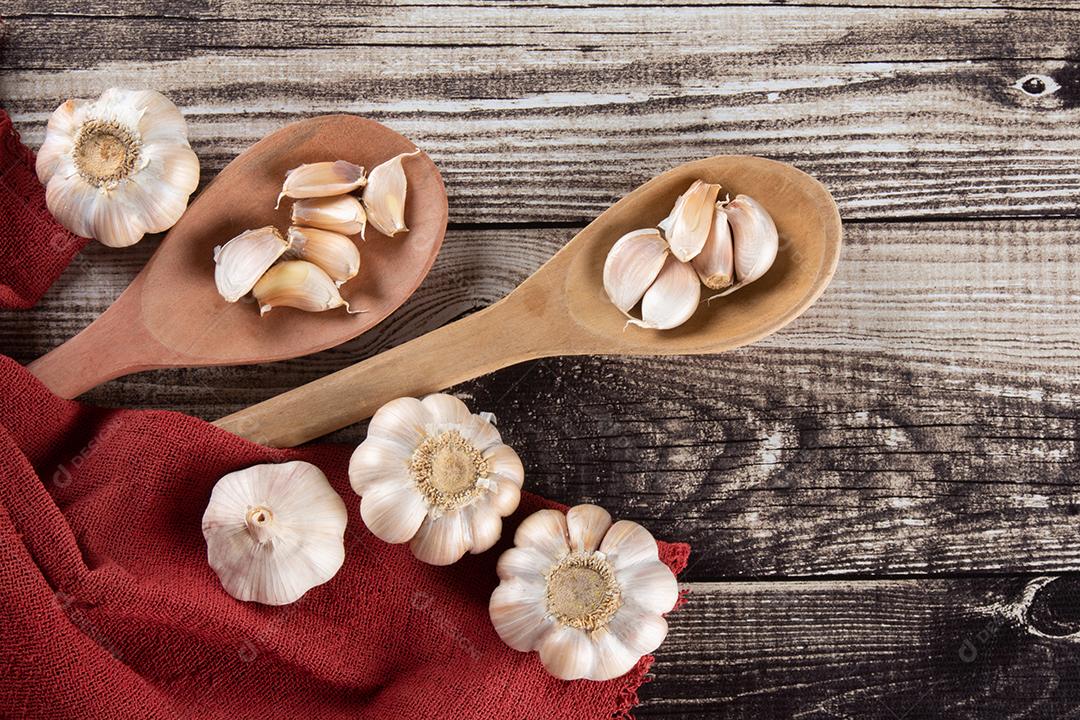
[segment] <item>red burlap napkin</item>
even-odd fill
[[[537,509],[555,504],[525,493],[519,511],[507,522],[500,547],[442,569],[417,562],[405,546],[386,545],[366,531],[346,477],[350,446],[321,445],[295,450],[272,450],[243,440],[198,419],[172,412],[99,409],[56,398],[15,362],[0,355],[0,685],[0,716],[23,718],[227,718],[231,720],[281,718],[603,718],[628,716],[651,658],[644,658],[628,676],[604,683],[556,681],[544,672],[535,654],[515,653],[500,642],[487,617],[487,601],[497,581],[493,566],[520,519]],[[304,458],[323,469],[349,508],[345,563],[337,576],[288,607],[269,607],[239,602],[224,593],[207,562],[200,520],[214,483],[225,473],[254,464]],[[3,181],[0,247],[0,307],[32,305],[81,245],[48,217],[29,153],[18,142],[0,110]],[[676,572],[684,568],[690,548],[682,544],[661,544],[662,557]]]

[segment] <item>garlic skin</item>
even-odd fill
[[[331,197],[311,198],[300,199],[293,203],[291,211],[291,220],[294,225],[317,228],[345,235],[354,235],[359,234],[364,238],[366,227],[366,215],[362,203],[352,195],[340,195]]]
[[[734,258],[735,284],[720,293],[709,298],[721,297],[731,293],[760,278],[773,264],[778,253],[778,233],[773,219],[760,203],[748,196],[739,194],[725,207],[731,228]]]
[[[309,261],[319,266],[339,287],[358,273],[361,261],[359,251],[355,243],[349,238],[339,233],[311,228],[292,226],[288,231],[289,256]]]
[[[408,232],[404,219],[404,215],[407,187],[407,180],[402,163],[405,158],[418,155],[421,151],[417,150],[409,153],[402,153],[379,165],[371,171],[362,199],[368,222],[384,235],[391,237],[400,232]]]
[[[594,505],[578,505],[565,513],[551,509],[540,510],[524,520],[515,534],[514,547],[504,552],[496,565],[500,583],[491,596],[488,609],[495,630],[507,645],[522,652],[537,651],[547,672],[563,680],[586,679],[600,681],[617,678],[632,669],[641,657],[654,651],[665,639],[668,627],[662,615],[672,610],[678,599],[678,584],[672,571],[659,560],[657,542],[642,526],[626,520],[613,523],[606,510]]]
[[[300,165],[288,172],[275,206],[277,208],[284,197],[298,199],[341,195],[362,187],[368,182],[363,173],[365,168],[343,160],[337,160]]]
[[[706,242],[702,250],[691,262],[702,282],[708,289],[719,290],[728,287],[734,280],[734,256],[732,239],[727,210],[722,203],[716,203],[713,219]]]
[[[289,245],[277,229],[271,226],[248,230],[220,246],[214,248],[215,280],[218,291],[226,301],[232,303],[237,301],[251,290],[271,265],[288,250]]]
[[[610,300],[624,313],[628,313],[641,299],[663,269],[668,253],[668,246],[657,229],[648,228],[629,232],[616,241],[606,258],[603,273],[604,288]]]
[[[673,256],[669,256],[656,280],[645,293],[642,299],[642,316],[640,320],[631,317],[628,323],[642,328],[664,330],[675,328],[689,320],[697,308],[700,301],[701,284],[697,273],[689,263],[679,261]]]
[[[328,581],[337,573],[344,561],[344,536],[347,520],[346,505],[318,468],[306,462],[295,461],[286,463],[258,465],[227,474],[215,485],[202,520],[202,531],[207,544],[208,560],[227,593],[239,600],[272,605],[284,605],[295,601],[310,589]]]
[[[320,312],[344,306],[349,314],[354,314],[363,311],[352,311],[339,292],[338,285],[326,272],[313,263],[303,260],[289,260],[272,266],[253,287],[252,292],[260,306],[260,315],[264,315],[276,307],[290,307],[310,312]]]
[[[94,238],[109,247],[126,247],[136,243],[147,233],[163,232],[173,226],[183,213],[199,181],[199,162],[188,142],[185,120],[175,105],[158,92],[111,88],[95,100],[71,99],[60,105],[50,117],[44,142],[37,155],[36,174],[46,189],[46,205],[60,224],[79,236]]]
[[[713,218],[714,207],[721,185],[711,184],[696,179],[678,199],[669,216],[659,223],[673,255],[682,262],[689,262],[699,253],[705,245]]]
[[[391,401],[377,411],[370,422],[367,437],[353,453],[348,471],[353,490],[361,497],[361,515],[369,531],[387,543],[409,543],[415,558],[433,565],[450,565],[467,553],[481,553],[495,544],[501,535],[502,518],[512,513],[518,506],[525,471],[516,453],[507,445],[485,415],[473,415],[461,400],[446,394],[431,394],[422,400],[406,397]]]

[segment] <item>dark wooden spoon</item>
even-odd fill
[[[297,122],[272,133],[238,156],[207,186],[167,235],[142,271],[109,309],[79,334],[29,365],[29,369],[59,396],[72,398],[106,381],[136,371],[162,367],[243,364],[291,358],[335,346],[370,329],[396,309],[412,294],[430,270],[443,240],[449,211],[443,181],[435,165],[424,153],[403,161],[408,183],[406,222],[410,232],[387,239],[369,226],[366,241],[360,241],[361,272],[340,289],[352,308],[367,311],[351,315],[341,308],[316,314],[280,307],[261,318],[254,302],[227,303],[215,291],[213,249],[248,228],[274,225],[283,231],[288,227],[291,201],[284,199],[279,210],[273,208],[287,171],[303,163],[342,159],[370,168],[396,155],[417,149],[409,140],[375,121],[347,115],[328,115]]]

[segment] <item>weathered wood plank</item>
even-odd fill
[[[255,139],[296,117],[327,112],[353,112],[377,118],[414,139],[439,162],[450,187],[452,220],[459,222],[579,222],[589,219],[626,191],[673,164],[712,154],[751,153],[791,161],[819,177],[835,192],[846,218],[1074,214],[1080,193],[1080,71],[1076,55],[1080,13],[1061,10],[895,8],[791,6],[523,6],[510,11],[497,4],[361,6],[229,2],[176,6],[165,23],[146,3],[121,3],[120,8],[32,5],[10,16],[0,97],[32,145],[40,142],[46,117],[62,98],[91,94],[113,84],[156,87],[167,93],[188,112],[194,145],[209,176]],[[1020,81],[1038,74],[1046,92],[1035,98]],[[50,15],[54,7],[69,7],[72,15]]]
[[[997,718],[1065,720],[1080,717],[1080,617],[1076,613],[1077,580],[1068,577],[854,582],[691,584],[691,603],[669,617],[671,634],[656,656],[655,681],[642,687],[638,717],[747,720],[786,718],[884,720],[939,718],[966,720]]]
[[[519,366],[459,387],[477,408],[496,412],[507,439],[521,451],[533,490],[569,502],[594,501],[648,525],[662,537],[689,539],[697,550],[688,579],[846,574],[1080,570],[1080,552],[1073,539],[1080,494],[1080,329],[1080,247],[1074,243],[1080,220],[1037,221],[851,225],[835,282],[817,305],[788,329],[751,348],[707,359],[564,358]],[[307,381],[486,305],[504,294],[542,263],[573,230],[452,230],[429,280],[402,309],[371,334],[329,352],[273,365],[145,373],[108,384],[89,395],[103,404],[169,408],[213,418]],[[33,312],[0,315],[0,348],[26,361],[69,336],[105,308],[150,252],[150,245],[120,253],[92,246]],[[336,435],[352,443],[363,435],[362,425]]]

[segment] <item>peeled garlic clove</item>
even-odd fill
[[[725,288],[734,281],[734,260],[731,230],[728,221],[726,208],[717,203],[707,240],[701,252],[691,261],[703,284],[710,289],[717,290]]]
[[[301,165],[288,172],[275,207],[280,206],[281,199],[285,197],[296,198],[327,197],[345,194],[364,186],[367,181],[364,175],[364,167],[342,160]]]
[[[339,287],[358,273],[360,265],[360,255],[356,244],[349,238],[339,233],[311,228],[291,226],[288,231],[289,255],[316,264],[329,275]]]
[[[738,195],[726,206],[727,216],[731,227],[734,258],[735,277],[736,283],[722,292],[708,299],[724,296],[760,278],[773,264],[778,252],[778,233],[774,222],[769,214],[758,202],[746,195]]]
[[[277,229],[271,226],[248,230],[220,246],[214,248],[215,281],[218,291],[227,302],[235,302],[249,292],[268,269],[290,247]]]
[[[667,244],[656,229],[649,228],[632,231],[621,237],[608,253],[604,266],[603,277],[604,288],[609,298],[625,314],[637,304],[663,268],[668,252]]]
[[[371,171],[362,199],[368,221],[382,234],[391,236],[408,230],[404,221],[404,214],[407,186],[407,182],[402,163],[404,158],[419,155],[420,149],[409,153],[402,153],[379,165]]]
[[[363,238],[366,226],[366,215],[362,203],[353,195],[340,195],[333,197],[307,198],[298,200],[292,205],[291,218],[293,224],[302,226],[311,227],[347,235],[360,234]]]
[[[236,599],[280,606],[293,602],[310,589],[331,579],[342,566],[344,559],[344,535],[347,519],[345,504],[318,468],[306,462],[294,461],[281,464],[259,465],[224,475],[214,487],[201,523],[210,564],[227,592]]]
[[[302,260],[290,260],[278,264],[270,268],[251,290],[260,306],[260,315],[264,315],[276,306],[292,307],[310,312],[319,312],[343,306],[351,314],[362,311],[353,311],[342,297],[337,285],[327,273],[315,264]]]
[[[696,272],[690,264],[678,260],[673,256],[669,256],[656,280],[642,298],[642,320],[630,319],[629,324],[651,329],[671,329],[684,323],[692,316],[700,301],[700,281]]]
[[[714,205],[721,186],[696,180],[677,200],[672,212],[659,224],[674,256],[684,262],[690,261],[701,251],[706,242],[713,216]]]

